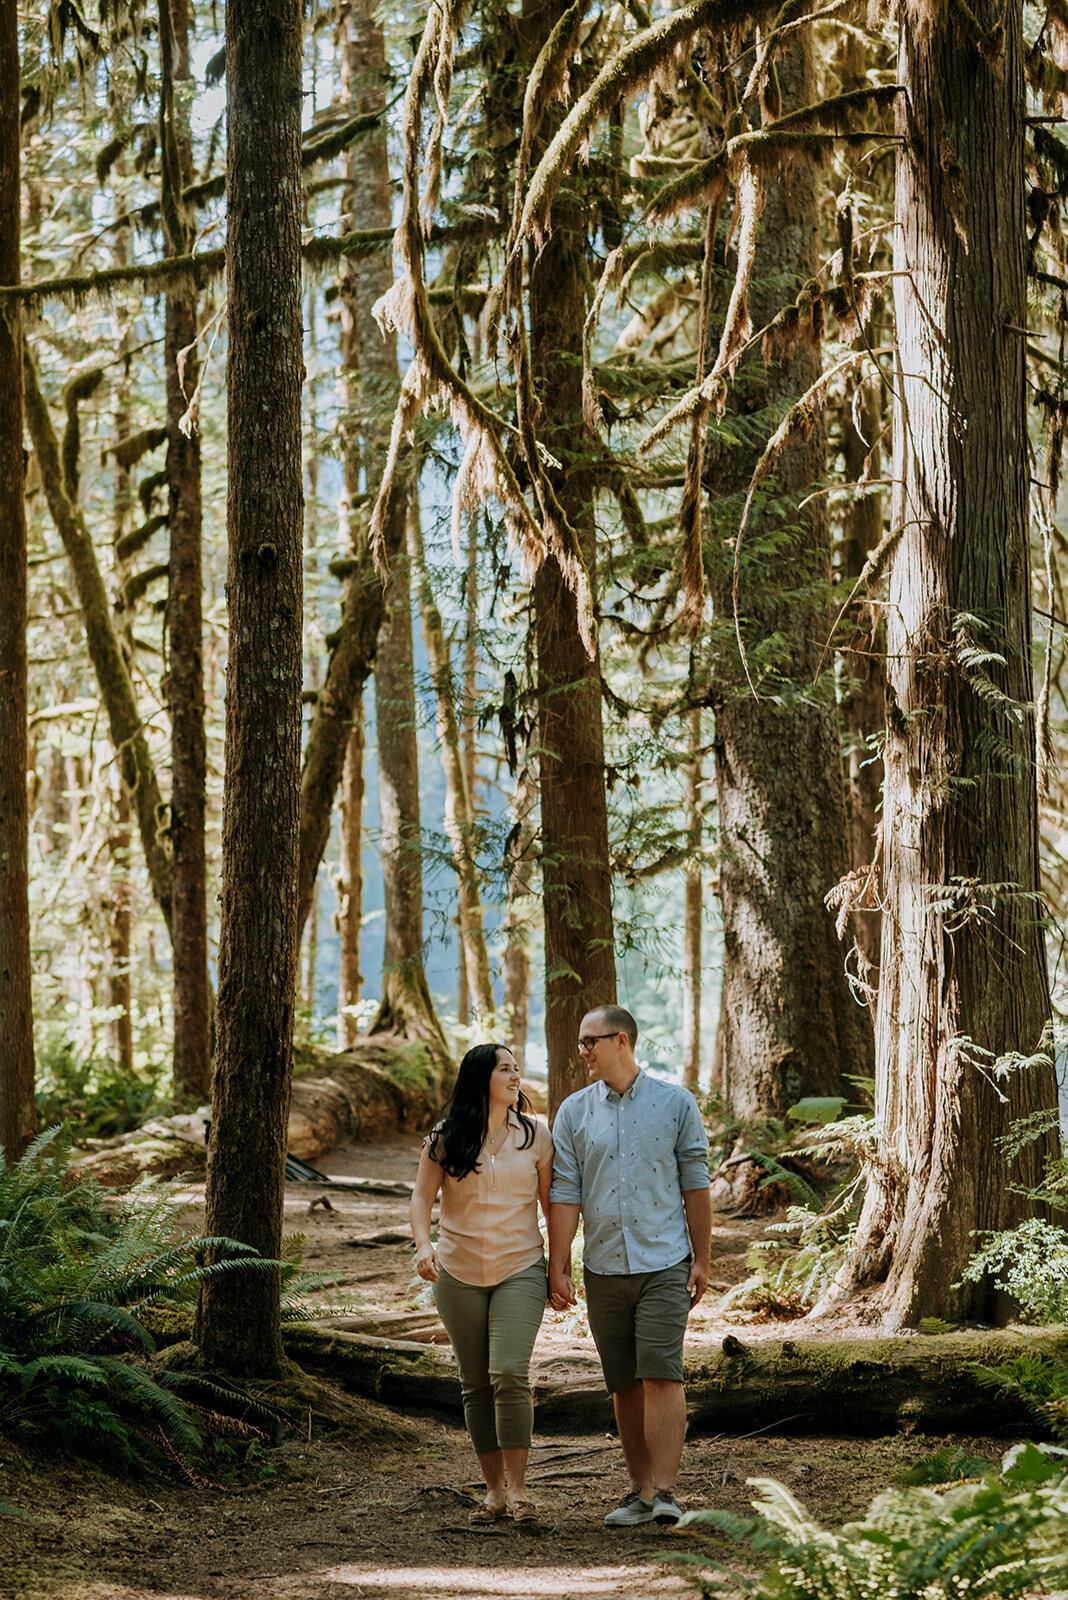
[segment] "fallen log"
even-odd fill
[[[1066,1354],[1068,1328],[975,1330],[927,1336],[831,1340],[814,1337],[744,1342],[730,1334],[719,1347],[690,1352],[685,1365],[690,1426],[700,1431],[751,1433],[764,1428],[803,1434],[881,1435],[900,1431],[978,1433],[1012,1429],[1040,1438],[1045,1430],[1015,1397],[996,1395],[975,1377],[975,1365],[996,1367],[1021,1354]],[[344,1386],[401,1409],[424,1408],[461,1414],[459,1386],[451,1353],[416,1341],[368,1336],[316,1325],[292,1330],[286,1334],[287,1348],[298,1362]],[[611,1404],[589,1357],[584,1372],[571,1379],[535,1381],[536,1426],[540,1432],[580,1433],[611,1425]]]

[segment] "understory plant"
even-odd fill
[[[1068,1228],[1041,1217],[1031,1217],[1010,1229],[988,1232],[978,1236],[981,1243],[961,1273],[962,1281],[976,1282],[989,1274],[996,1287],[1015,1299],[1022,1320],[1039,1326],[1068,1322]],[[1059,1149],[1057,1153],[1047,1156],[1042,1180],[1034,1189],[1010,1183],[1011,1191],[1059,1216],[1068,1218],[1068,1160]],[[1003,1155],[1010,1164],[1025,1146],[1060,1132],[1058,1109],[1050,1108],[1014,1122],[999,1144]]]
[[[692,1513],[682,1523],[710,1528],[744,1545],[768,1563],[758,1576],[743,1575],[706,1555],[687,1554],[674,1557],[704,1596],[748,1596],[755,1600],[941,1600],[1012,1600],[1025,1594],[1048,1595],[1068,1584],[1068,1483],[1059,1461],[1029,1444],[1008,1453],[1000,1475],[938,1489],[914,1487],[885,1490],[873,1501],[865,1517],[833,1532],[817,1523],[782,1484],[766,1479],[748,1480],[758,1493],[751,1518],[715,1510]]]
[[[169,1371],[151,1361],[156,1344],[144,1320],[151,1307],[191,1305],[205,1277],[232,1270],[264,1270],[278,1267],[234,1240],[178,1237],[178,1206],[153,1180],[143,1180],[121,1195],[105,1194],[93,1178],[72,1167],[70,1130],[54,1128],[40,1135],[10,1172],[0,1167],[0,1432],[57,1440],[70,1451],[106,1456],[128,1467],[180,1463],[202,1452],[204,1436],[233,1405],[236,1390],[217,1381]],[[239,1396],[246,1421],[225,1417],[223,1432],[263,1438],[264,1411],[249,1396]]]
[[[846,1256],[856,1228],[865,1177],[864,1158],[873,1140],[873,1122],[867,1114],[837,1120],[844,1103],[840,1098],[800,1100],[787,1114],[793,1126],[788,1149],[791,1156],[844,1166],[844,1171],[826,1200],[801,1174],[785,1164],[786,1147],[775,1153],[754,1148],[747,1153],[766,1173],[762,1186],[780,1182],[797,1202],[788,1206],[784,1220],[768,1224],[765,1237],[751,1243],[746,1257],[748,1276],[722,1296],[719,1309],[732,1311],[750,1319],[803,1317],[831,1284]]]

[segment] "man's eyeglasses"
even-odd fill
[[[597,1042],[603,1039],[610,1038],[614,1038],[618,1036],[616,1032],[609,1032],[580,1038],[577,1043],[578,1050],[582,1053],[589,1053],[594,1050]]]

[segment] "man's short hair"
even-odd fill
[[[594,1013],[603,1020],[606,1031],[626,1033],[632,1050],[636,1043],[639,1031],[635,1018],[626,1010],[618,1006],[611,1005],[596,1008]]]

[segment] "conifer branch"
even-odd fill
[[[513,246],[514,255],[521,241],[530,238],[539,246],[549,227],[549,215],[553,199],[570,168],[575,155],[595,124],[626,96],[636,91],[653,76],[670,54],[716,18],[717,13],[729,13],[735,23],[754,10],[746,0],[736,7],[728,5],[728,0],[695,0],[643,31],[598,73],[597,77],[569,113],[543,155],[531,179]]]

